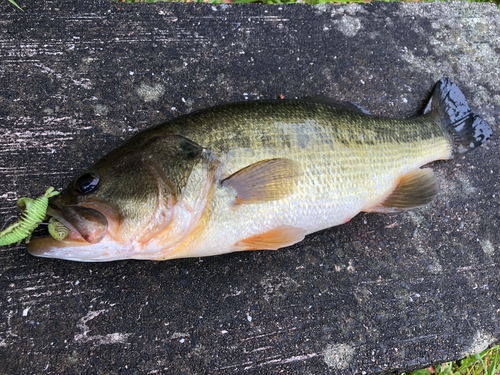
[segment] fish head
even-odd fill
[[[206,158],[201,158],[202,148],[180,136],[167,136],[132,140],[106,156],[88,170],[73,179],[62,193],[50,200],[47,215],[55,218],[70,230],[68,235],[62,242],[50,237],[33,240],[28,244],[28,251],[36,256],[82,261],[105,261],[136,258],[141,259],[155,259],[155,253],[180,241],[182,236],[192,227],[197,208],[190,204],[182,194],[192,194],[199,187],[189,188],[190,176],[194,167],[206,164]],[[155,237],[161,237],[162,241],[155,241]]]

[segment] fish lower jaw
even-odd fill
[[[38,257],[53,258],[83,262],[102,262],[129,259],[135,258],[136,254],[140,253],[142,249],[142,245],[136,244],[123,244],[107,238],[96,244],[91,244],[87,242],[79,240],[70,240],[58,241],[49,237],[32,240],[28,245],[28,251],[33,255]]]

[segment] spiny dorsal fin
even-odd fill
[[[241,250],[275,250],[292,245],[303,240],[305,236],[306,232],[304,229],[286,225],[283,225],[264,233],[252,236],[240,241],[235,245]]]
[[[261,161],[244,168],[222,181],[222,185],[226,187],[233,188],[236,192],[236,197],[235,204],[259,203],[281,199],[291,194],[295,188],[300,174],[300,168],[295,161],[288,159],[270,159]]]
[[[302,100],[305,100],[311,102],[324,104],[343,108],[344,109],[369,115],[371,115],[369,111],[362,107],[356,104],[346,101],[342,101],[330,98],[326,96],[322,95],[316,95],[318,96],[306,97]]]
[[[420,169],[410,172],[402,177],[393,192],[380,204],[366,211],[367,212],[378,212],[382,213],[391,212],[395,212],[413,208],[425,205],[431,202],[438,195],[438,187],[436,177],[434,173],[431,169]]]

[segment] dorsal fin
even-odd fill
[[[425,169],[420,169],[410,172],[402,177],[394,190],[383,202],[376,206],[362,211],[369,212],[378,212],[382,213],[402,211],[408,209],[414,208],[428,204],[438,195],[438,187],[436,177],[434,173],[431,169]]]
[[[302,100],[304,100],[312,102],[335,106],[355,112],[361,113],[369,115],[371,113],[364,108],[356,104],[350,102],[333,99],[323,95],[316,95],[318,96],[306,97]]]
[[[268,159],[253,164],[244,168],[222,181],[222,186],[232,188],[236,191],[236,197],[235,204],[259,203],[281,199],[291,194],[295,189],[300,172],[300,168],[295,161],[288,159]]]

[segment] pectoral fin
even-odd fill
[[[295,161],[288,159],[270,159],[255,163],[235,173],[226,179],[222,181],[222,186],[231,188],[236,191],[236,197],[235,204],[259,203],[281,199],[291,194],[295,189],[300,172],[300,168]]]
[[[368,212],[377,212],[384,213],[401,211],[425,205],[431,202],[438,195],[438,187],[436,177],[433,171],[428,169],[419,169],[411,172],[403,176],[394,190],[381,204],[363,211]]]
[[[282,225],[277,228],[261,234],[255,235],[240,241],[236,245],[241,250],[275,250],[292,245],[303,240],[305,236],[306,232],[304,229],[286,225]]]

